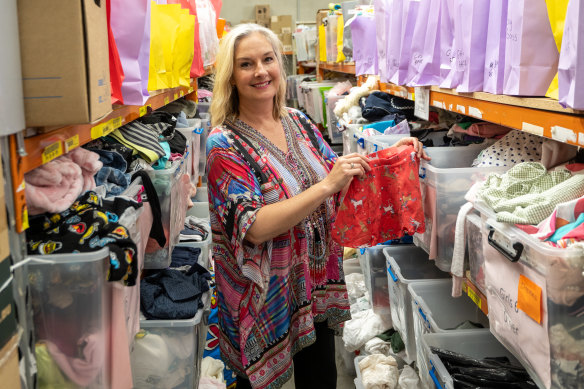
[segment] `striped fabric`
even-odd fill
[[[301,112],[290,109],[288,116],[282,119],[288,145],[288,153],[284,153],[258,132],[240,121],[231,124],[234,132],[221,125],[212,131],[207,142],[207,169],[216,274],[218,305],[218,319],[221,330],[219,338],[223,359],[231,369],[248,378],[254,388],[279,388],[292,376],[292,356],[315,339],[314,322],[327,321],[329,327],[339,330],[342,323],[350,318],[349,305],[342,267],[341,249],[327,234],[326,240],[328,256],[322,261],[322,272],[317,261],[308,257],[308,241],[312,236],[304,221],[283,235],[256,247],[243,239],[254,221],[258,210],[264,205],[274,203],[296,195],[327,176],[337,157],[314,127],[322,152],[315,150],[308,138],[304,135],[300,120],[308,120]],[[232,138],[238,134],[252,143],[252,156],[269,178],[269,182],[262,185],[257,181],[248,164],[232,145]],[[335,197],[326,200],[326,218],[332,223],[336,214]]]
[[[139,121],[132,121],[111,133],[111,136],[124,145],[137,151],[139,155],[150,163],[154,162],[159,158],[164,156],[165,152],[159,142],[159,129],[163,129],[163,126],[169,126],[165,123],[159,123],[161,126],[140,123]]]

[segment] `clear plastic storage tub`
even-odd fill
[[[452,285],[452,280],[433,280],[435,281],[414,282],[409,284],[408,289],[412,299],[412,308],[414,320],[414,334],[416,342],[416,362],[421,372],[427,370],[429,365],[421,345],[422,335],[426,333],[439,333],[459,331],[460,326],[469,322],[480,324],[484,327],[474,331],[483,331],[489,327],[489,320],[477,306],[469,298],[463,297],[455,298],[451,297]],[[426,386],[430,387],[430,383],[426,381]],[[424,377],[421,377],[423,383]]]
[[[467,215],[465,223],[465,234],[469,265],[471,282],[478,287],[481,292],[486,295],[485,278],[484,264],[485,260],[483,252],[483,246],[482,221],[480,216],[472,213]]]
[[[186,211],[187,201],[187,194],[183,185],[179,185],[179,180],[184,172],[185,166],[182,159],[173,162],[170,169],[158,170],[147,170],[154,186],[160,202],[162,224],[167,240],[165,247],[155,249],[149,248],[145,256],[144,269],[158,269],[165,268],[170,264],[172,249],[178,242],[179,234],[183,227],[184,217]]]
[[[369,294],[369,299],[374,312],[379,315],[388,318],[391,316],[386,267],[386,260],[382,249],[390,246],[380,245],[365,249],[365,258],[363,272],[369,275],[364,277]]]
[[[334,112],[334,108],[336,103],[346,97],[346,96],[331,95],[327,92],[325,92],[326,115],[327,117],[327,131],[332,144],[342,144],[342,133],[338,129],[338,119]]]
[[[208,202],[208,191],[207,186],[199,186],[201,187],[197,187],[196,195],[191,198],[193,202]]]
[[[35,351],[37,360],[39,387],[51,387],[84,388],[109,388],[110,350],[108,337],[110,322],[112,284],[106,281],[109,263],[109,248],[104,248],[96,252],[39,256],[33,256],[28,266],[28,278],[31,291],[31,302],[34,324]],[[82,375],[71,367],[81,363],[84,368]],[[91,358],[91,365],[84,360]]]
[[[354,360],[355,371],[357,376],[354,380],[354,382],[356,389],[363,389],[365,388],[363,384],[361,371],[359,367],[359,362],[367,357],[367,355],[358,355]],[[398,356],[394,355],[389,355],[392,357],[396,360],[398,369],[399,370],[403,369],[403,368],[405,364],[404,360],[402,359]]]
[[[355,153],[359,151],[358,143],[358,139],[357,132],[363,126],[360,124],[350,124],[343,126],[344,130],[342,132],[343,155],[347,155],[351,153]]]
[[[498,341],[488,330],[476,331],[462,331],[446,333],[434,333],[424,334],[421,342],[423,351],[425,358],[429,362],[425,370],[420,369],[419,374],[423,382],[430,383],[429,388],[450,389],[455,388],[452,378],[441,359],[436,354],[431,351],[430,347],[434,347],[458,353],[477,359],[504,357],[508,358],[514,366],[521,366],[514,356],[502,345]]]
[[[484,180],[489,173],[507,171],[507,167],[471,168],[472,163],[484,146],[482,144],[463,147],[431,147],[426,149],[427,154],[433,159],[429,162],[422,160],[420,167],[420,184],[423,201],[426,228],[424,233],[415,235],[417,244],[425,249],[430,255],[430,259],[435,259],[437,266],[444,271],[450,271],[453,249],[456,219],[460,208],[466,201],[464,196],[473,183]]]
[[[202,202],[194,202],[192,207],[186,211],[186,215],[190,216],[194,216],[200,218],[210,219],[209,208],[209,203],[205,201],[200,201]]]
[[[428,254],[421,249],[413,245],[396,245],[383,248],[383,252],[386,258],[387,275],[391,314],[393,326],[400,334],[405,345],[406,359],[410,362],[416,359],[416,343],[414,337],[412,307],[411,297],[408,290],[408,285],[413,282],[422,282],[426,280],[430,280],[450,278],[450,274],[443,272],[437,268],[433,262],[428,259]]]
[[[584,250],[575,247],[561,248],[542,242],[511,224],[498,223],[492,210],[483,203],[477,201],[474,208],[480,211],[483,224],[483,247],[485,262],[485,281],[491,331],[546,388],[584,388],[582,376],[584,369],[584,322],[581,315],[584,292]]]
[[[141,320],[140,325],[142,330],[135,341],[135,346],[131,356],[132,372],[134,387],[142,389],[157,389],[161,388],[186,389],[196,388],[198,384],[207,330],[207,318],[209,313],[210,299],[210,291],[205,293],[203,298],[204,308],[198,310],[194,318],[185,320]]]
[[[365,148],[367,154],[370,154],[392,146],[400,139],[408,136],[410,136],[406,134],[396,134],[392,135],[375,135],[364,138]]]

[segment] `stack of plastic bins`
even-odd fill
[[[111,283],[106,281],[109,262],[109,249],[104,248],[98,251],[85,253],[38,256],[32,257],[28,267],[28,276],[31,293],[31,304],[33,310],[35,350],[38,373],[37,383],[39,388],[109,388],[110,354],[109,335],[111,304]],[[73,366],[84,366],[82,373]]]
[[[183,190],[184,186],[179,184],[179,180],[183,172],[183,159],[172,162],[171,168],[162,170],[149,170],[148,172],[157,193],[159,199],[161,210],[161,221],[167,240],[165,247],[150,251],[145,255],[144,269],[159,269],[168,267],[170,263],[172,250],[178,242],[179,234],[183,227],[184,217],[186,210],[186,205],[187,193]]]
[[[208,200],[208,191],[207,186],[200,186],[202,187],[197,187],[197,191],[195,195],[190,199],[194,202],[207,202]]]
[[[140,325],[142,330],[135,342],[135,346],[131,356],[133,382],[135,388],[146,389],[170,388],[177,389],[192,389],[198,387],[202,359],[207,328],[206,329],[210,306],[210,290],[203,295],[204,308],[198,310],[194,318],[182,320],[141,320]]]
[[[429,382],[432,384],[427,388],[450,389],[455,389],[453,380],[441,359],[429,349],[433,347],[458,353],[477,359],[505,357],[509,359],[512,365],[519,367],[521,366],[515,357],[502,345],[497,340],[489,331],[468,331],[462,330],[460,331],[445,333],[431,333],[423,335],[422,346],[424,354],[429,362],[428,369],[423,370],[420,368],[419,374],[424,382]]]
[[[495,213],[483,203],[477,201],[474,208],[480,211],[483,224],[483,249],[485,261],[485,280],[491,332],[499,339],[546,388],[582,388],[584,384],[582,373],[584,369],[584,321],[581,316],[584,297],[584,256],[580,248],[572,247],[564,248],[554,247],[533,237],[513,225],[495,222]]]
[[[205,168],[206,166],[206,144],[208,135],[211,130],[211,117],[210,113],[201,112],[200,114],[202,127],[202,131],[200,134],[200,148],[199,171],[199,175],[203,181],[201,182],[206,182]]]
[[[207,113],[211,110],[210,109],[211,102],[198,102],[197,107],[197,111],[199,114],[203,113]]]
[[[332,144],[339,144],[343,143],[342,133],[338,131],[338,119],[334,112],[335,103],[347,96],[331,95],[328,91],[325,94],[326,113],[327,119],[327,128],[328,134]]]
[[[358,152],[358,146],[357,142],[358,138],[356,134],[357,132],[362,126],[361,124],[350,124],[348,125],[344,125],[340,128],[342,131],[343,155],[346,155],[352,153]]]
[[[399,332],[405,345],[406,359],[408,363],[416,360],[416,344],[414,336],[412,308],[411,297],[408,290],[408,285],[413,282],[423,282],[427,280],[432,280],[449,278],[450,274],[440,271],[428,258],[428,254],[421,249],[413,245],[395,245],[386,247],[383,251],[386,259],[387,275],[390,303],[390,306],[393,328]]]
[[[433,280],[435,281],[414,282],[409,284],[408,289],[412,299],[412,311],[414,319],[414,334],[416,342],[416,350],[417,356],[416,361],[420,371],[428,371],[428,361],[420,343],[424,333],[439,333],[455,331],[464,323],[470,322],[480,324],[485,328],[489,328],[489,321],[480,309],[469,299],[465,297],[455,298],[451,297],[452,287],[452,280]],[[422,382],[427,387],[431,387],[431,382],[421,377]],[[485,329],[475,329],[480,332]]]
[[[369,299],[374,312],[389,322],[391,316],[389,296],[387,279],[386,262],[383,249],[390,246],[382,245],[378,245],[366,249],[365,256],[365,266],[362,273],[368,273],[368,276],[364,277],[369,294]]]
[[[470,281],[486,296],[485,278],[483,246],[482,223],[480,216],[472,213],[467,215],[465,223],[465,234],[467,246],[468,259],[470,271]]]
[[[198,261],[199,264],[205,268],[208,269],[210,265],[209,258],[212,240],[212,235],[213,234],[209,233],[206,239],[202,241],[198,242],[179,242],[176,246],[199,248],[201,251]],[[209,220],[208,217],[209,216],[205,217],[205,212],[204,206],[207,206],[206,213],[208,215],[208,202],[195,202],[193,207],[197,207],[191,212],[191,210],[187,211],[187,215],[193,215],[191,216],[202,217],[197,215],[203,215],[203,218]],[[210,224],[211,223],[207,222],[208,231],[210,232]]]
[[[414,238],[417,245],[424,248],[430,255],[430,259],[435,259],[437,266],[444,271],[450,271],[452,258],[456,219],[460,208],[466,201],[464,196],[473,183],[484,180],[489,173],[501,173],[509,168],[503,167],[471,168],[472,163],[484,146],[480,145],[462,147],[435,147],[426,149],[428,155],[432,158],[430,162],[422,160],[420,167],[420,187],[422,193],[426,228],[424,234],[415,234]]]
[[[409,136],[406,134],[396,134],[392,135],[376,135],[364,138],[366,152],[369,154],[379,151],[383,149],[388,148],[394,144],[402,138]]]

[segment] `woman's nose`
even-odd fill
[[[266,69],[263,63],[258,63],[256,67],[256,73],[255,71],[256,76],[258,75],[262,75],[266,73]]]

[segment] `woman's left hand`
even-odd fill
[[[413,147],[417,154],[419,158],[427,160],[431,160],[431,157],[430,157],[425,153],[423,144],[416,138],[414,137],[406,137],[401,139],[393,145],[393,147],[397,147],[406,145],[410,145]]]

